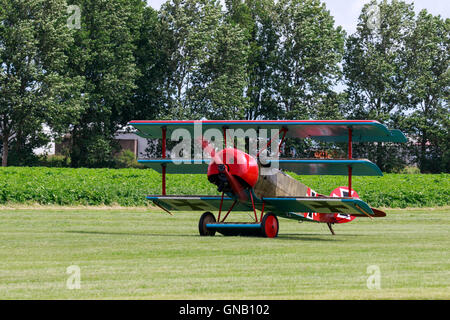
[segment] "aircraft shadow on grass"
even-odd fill
[[[200,235],[188,234],[166,234],[144,233],[118,232],[89,231],[81,230],[72,230],[68,231],[65,231],[65,233],[81,234],[92,235],[105,235],[128,236],[135,236],[158,237],[191,237],[200,238]],[[280,240],[312,241],[343,241],[334,237],[329,237],[322,234],[284,234],[279,236],[278,236],[276,240]],[[242,236],[242,238],[258,238],[256,237],[246,236]]]
[[[162,234],[142,233],[120,232],[112,232],[92,231],[76,230],[73,230],[69,231],[64,231],[67,233],[86,234],[101,235],[107,235],[128,236],[136,236],[157,237],[199,237],[198,235],[188,234],[185,235],[181,234]]]

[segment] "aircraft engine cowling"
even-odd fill
[[[213,160],[208,167],[207,177],[210,182],[218,186],[218,192],[231,192],[236,193],[236,190],[233,190],[233,186],[224,173],[225,167],[232,176],[235,177],[238,182],[243,188],[254,187],[259,177],[259,168],[256,159],[248,154],[238,149],[231,148],[227,148],[215,154],[215,158],[220,160],[222,162],[219,163]]]

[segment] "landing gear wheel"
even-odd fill
[[[279,228],[279,225],[277,217],[275,215],[271,213],[266,213],[268,214],[265,214],[261,222],[261,233],[263,237],[272,238],[273,238],[277,237]]]
[[[209,230],[206,228],[206,224],[213,223],[217,222],[216,221],[216,219],[214,215],[210,212],[204,212],[200,218],[199,223],[199,232],[201,236],[214,236],[216,232],[215,230]]]

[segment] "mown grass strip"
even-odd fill
[[[197,232],[199,213],[178,213],[173,217],[161,212],[148,213],[146,208],[104,210],[80,209],[67,210],[51,209],[0,210],[0,299],[345,299],[449,299],[450,267],[448,258],[450,210],[440,208],[389,210],[387,217],[374,220],[360,218],[348,224],[335,226],[336,236],[331,236],[325,224],[301,223],[280,218],[280,235],[275,239],[240,237],[200,237]],[[66,269],[76,265],[80,270],[80,289],[72,290],[67,287],[69,276]],[[368,287],[371,267],[379,269],[379,288]],[[238,213],[233,219],[244,221],[249,217]]]

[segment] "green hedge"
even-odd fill
[[[161,190],[161,176],[151,169],[86,169],[31,167],[9,167],[0,169],[0,204],[14,203],[29,204],[35,203],[44,204],[71,205],[104,205],[141,206],[147,203],[145,196],[149,194],[159,194]],[[429,207],[449,205],[450,193],[450,174],[431,175],[411,174],[386,174],[382,177],[355,177],[353,181],[353,187],[364,201],[375,207],[391,207],[395,208],[414,207]],[[168,175],[168,194],[190,194],[213,195],[217,194],[215,186],[209,183],[205,175]],[[292,175],[320,193],[328,194],[336,187],[347,184],[347,177],[321,176],[300,176]]]
[[[450,174],[385,174],[381,177],[354,177],[352,187],[359,194],[360,198],[374,207],[388,207],[395,208],[418,207],[425,207],[446,206],[450,204]],[[329,195],[334,188],[338,186],[346,186],[348,183],[347,177],[335,176],[298,176],[292,175],[318,192]]]

